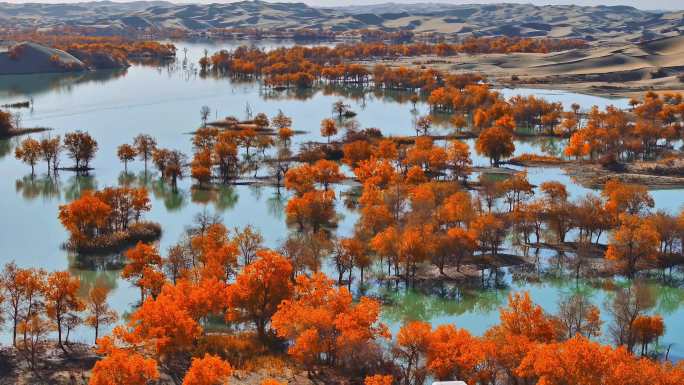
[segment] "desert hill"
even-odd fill
[[[551,53],[467,54],[459,54],[447,57],[426,56],[419,58],[402,58],[384,63],[393,66],[425,66],[452,72],[478,72],[486,74],[492,81],[513,86],[528,85],[561,89],[570,89],[590,93],[603,93],[624,96],[628,96],[649,90],[662,91],[680,91],[684,89],[684,36],[678,35],[635,44],[627,42],[604,44],[596,44],[584,49],[574,49]]]
[[[86,65],[78,59],[66,52],[30,42],[24,42],[5,47],[0,52],[0,75],[11,74],[23,74],[42,73],[63,72],[78,71],[86,69]]]
[[[388,31],[412,31],[416,33],[440,33],[455,36],[490,36],[494,35],[565,38],[583,38],[591,40],[622,40],[637,41],[677,35],[684,26],[684,12],[651,12],[625,6],[602,6],[548,5],[543,7],[526,4],[455,5],[451,4],[387,4],[330,8],[316,8],[300,3],[274,3],[262,1],[243,1],[232,3],[198,4],[177,4],[160,1],[139,1],[126,3],[98,1],[70,4],[0,3],[0,25],[8,27],[35,27],[42,28],[60,26],[89,27],[107,33],[133,29],[137,30],[175,28],[190,31],[204,31],[215,28],[258,28],[266,30],[291,30],[303,28],[323,29],[341,32],[362,29],[378,29]]]

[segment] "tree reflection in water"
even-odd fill
[[[221,211],[225,211],[234,208],[238,201],[239,197],[233,186],[228,186],[223,185],[219,186],[213,186],[209,189],[201,189],[194,187],[191,188],[191,202],[206,205],[210,203],[213,203],[216,210]]]
[[[414,289],[400,290],[384,288],[379,293],[387,304],[383,311],[383,318],[392,323],[402,323],[413,320],[430,321],[438,318],[459,316],[467,313],[486,314],[497,310],[506,300],[509,289],[493,289],[483,290],[475,288],[462,287],[450,284],[442,283],[436,286],[445,286],[436,289],[448,295],[442,296]]]
[[[138,188],[143,187],[152,193],[155,199],[163,201],[167,211],[171,212],[181,210],[187,203],[186,197],[187,193],[179,189],[174,190],[165,180],[161,178],[157,172],[141,171],[137,175],[132,173],[120,172],[118,179],[119,186],[134,187]]]
[[[24,200],[32,200],[40,198],[46,201],[54,199],[60,199],[61,195],[59,179],[48,175],[44,175],[38,177],[27,175],[15,181],[15,186],[16,192],[21,195]]]

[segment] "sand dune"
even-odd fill
[[[601,45],[594,45],[586,49],[577,49],[545,54],[526,53],[469,55],[463,54],[446,58],[440,57],[404,58],[388,64],[411,66],[423,65],[454,72],[481,72],[495,82],[508,85],[530,85],[544,87],[573,89],[577,91],[618,95],[629,95],[647,90],[678,91],[684,90],[684,83],[679,78],[684,72],[684,36],[676,36],[639,43],[617,43]]]
[[[96,1],[68,4],[0,3],[0,25],[11,27],[85,26],[100,29],[102,33],[117,33],[129,28],[177,28],[189,31],[201,31],[213,28],[255,28],[284,30],[306,28],[324,28],[343,33],[355,29],[373,28],[394,31],[398,30],[447,34],[453,37],[504,35],[508,36],[586,38],[595,41],[636,41],[678,35],[682,24],[682,12],[651,12],[623,6],[598,6],[554,5],[536,6],[529,4],[442,4],[438,3],[406,4],[385,3],[376,5],[329,8],[315,8],[302,3],[280,3],[255,0],[226,3],[196,4],[155,1],[142,1],[127,3]]]
[[[585,74],[590,73],[634,70],[652,66],[652,64],[641,58],[631,56],[621,53],[613,53],[605,56],[591,56],[572,61],[534,66],[530,67],[533,69],[538,69],[543,72],[550,74]]]
[[[63,51],[51,48],[35,43],[26,42],[13,45],[12,49],[18,53],[13,57],[9,51],[0,52],[0,75],[11,74],[22,74],[45,73],[77,71],[86,69],[85,64],[73,56]]]
[[[684,36],[679,36],[669,37],[655,40],[639,44],[639,47],[649,52],[655,53],[661,55],[669,55],[680,54],[684,53]]]

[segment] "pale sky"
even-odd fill
[[[290,0],[267,0],[273,2],[302,2],[314,6],[332,6],[347,5],[378,4],[391,2],[400,3],[434,3],[467,4],[502,3],[530,3],[538,5],[555,4],[596,5],[628,5],[643,9],[676,10],[680,10],[684,9],[684,2],[681,0],[650,0],[646,1],[642,0],[392,0]],[[0,0],[0,2],[21,3],[29,2],[32,3],[71,3],[82,2],[82,0]],[[240,0],[171,0],[172,2],[181,3],[224,3],[238,1]]]

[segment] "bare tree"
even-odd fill
[[[564,330],[566,338],[572,338],[577,334],[581,334],[588,338],[592,337],[599,336],[601,331],[601,325],[600,314],[598,308],[590,302],[588,298],[581,293],[576,293],[561,300],[559,307],[558,319]]]
[[[637,341],[633,328],[634,321],[655,305],[655,301],[654,296],[649,287],[642,280],[637,280],[630,286],[617,289],[615,296],[612,302],[606,303],[606,309],[611,316],[613,321],[608,330],[616,345],[622,345],[626,346],[628,350],[632,351]]]
[[[206,127],[208,118],[211,112],[211,109],[207,106],[205,105],[200,108],[200,112],[202,123],[202,127]]]
[[[10,116],[12,116],[13,126],[17,130],[21,128],[22,119],[22,115],[21,112],[17,111]]]

